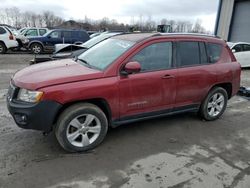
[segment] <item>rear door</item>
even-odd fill
[[[62,37],[63,43],[70,44],[72,43],[73,31],[63,31],[62,33]]]
[[[208,54],[207,56],[206,46],[204,42],[194,41],[179,41],[176,43],[177,47],[177,58],[178,70],[177,83],[176,104],[176,108],[187,106],[197,106],[206,95],[207,91],[211,84],[216,82],[216,72],[213,65],[209,61]]]
[[[120,117],[126,117],[130,116],[137,115],[138,118],[144,115],[154,115],[162,110],[170,111],[172,109],[175,99],[176,86],[175,81],[176,70],[173,68],[172,59],[172,42],[154,42],[140,48],[135,54],[130,57],[128,61],[138,61],[141,65],[141,72],[133,74],[126,76],[120,76],[119,86],[120,90]]]

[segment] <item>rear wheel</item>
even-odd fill
[[[206,98],[203,102],[200,108],[200,113],[201,117],[208,121],[211,121],[219,118],[224,112],[226,108],[228,99],[228,95],[224,88],[218,87],[216,87],[210,91]]]
[[[42,53],[43,49],[43,46],[41,44],[37,43],[33,43],[33,45],[32,43],[30,47],[31,51],[35,54],[39,54]]]
[[[6,53],[7,49],[4,43],[2,42],[0,42],[0,54],[2,54]]]
[[[108,122],[106,117],[102,110],[96,106],[92,104],[86,103],[80,103],[82,104],[77,104],[70,107],[65,110],[60,116],[56,125],[55,134],[59,143],[66,151],[73,152],[77,152],[86,151],[94,148],[102,142],[106,135],[108,128]]]

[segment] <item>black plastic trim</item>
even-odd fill
[[[7,106],[10,113],[13,117],[17,125],[22,128],[27,129],[32,129],[47,132],[51,131],[53,127],[53,123],[59,110],[62,106],[62,105],[54,101],[42,101],[38,103],[33,104],[23,103],[16,101],[12,101],[8,99],[7,100]],[[24,114],[26,120],[22,122],[21,120],[20,122],[20,116],[23,116]]]
[[[176,108],[172,109],[167,109],[159,111],[149,112],[135,115],[123,117],[119,119],[113,120],[112,125],[112,127],[116,127],[125,124],[133,123],[134,122],[146,120],[156,118],[168,116],[181,113],[190,112],[197,112],[199,109],[200,105],[198,104],[192,104],[194,105],[190,105]]]

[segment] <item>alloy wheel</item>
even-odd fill
[[[83,114],[73,119],[68,125],[66,135],[68,142],[74,146],[79,147],[85,147],[91,144],[96,141],[99,136],[101,132],[101,123],[99,119],[94,115],[90,114]]]
[[[220,114],[224,107],[225,103],[225,98],[223,94],[219,93],[215,93],[215,94],[211,96],[208,102],[207,107],[208,112],[209,116],[214,117],[218,116]]]

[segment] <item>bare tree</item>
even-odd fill
[[[198,18],[194,24],[192,31],[192,32],[197,33],[206,33],[206,31],[204,27],[202,27],[202,21],[199,19]]]

